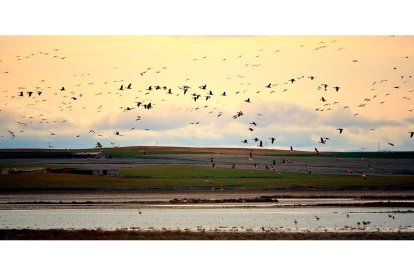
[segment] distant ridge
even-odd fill
[[[321,151],[320,155],[316,155],[314,151],[293,151],[280,149],[248,148],[214,147],[190,147],[168,146],[132,146],[128,147],[115,147],[102,148],[105,154],[111,155],[115,158],[120,157],[136,157],[141,155],[152,154],[224,154],[249,155],[251,149],[255,155],[284,155],[305,156],[325,157],[350,158],[359,158],[363,156],[367,158],[414,158],[414,151],[376,152],[329,152]],[[0,149],[0,159],[11,158],[38,158],[50,157],[71,158],[74,153],[87,152],[99,152],[97,148],[81,149],[47,149],[25,148],[17,148],[13,149]]]

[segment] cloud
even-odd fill
[[[34,146],[45,147],[50,140],[55,147],[68,148],[92,148],[98,140],[109,148],[112,141],[121,146],[144,145],[213,146],[227,146],[256,147],[257,143],[252,140],[256,137],[264,142],[264,146],[271,148],[278,148],[287,149],[291,146],[299,150],[313,150],[314,146],[323,151],[356,150],[363,147],[375,150],[379,140],[385,145],[389,140],[402,146],[398,149],[412,149],[412,144],[404,142],[409,136],[406,129],[413,122],[409,118],[404,121],[397,121],[384,118],[368,118],[363,115],[354,117],[351,111],[337,108],[330,112],[318,112],[311,108],[292,103],[267,101],[262,98],[256,98],[253,105],[242,102],[232,103],[225,109],[220,107],[220,103],[193,103],[192,107],[182,104],[172,108],[168,105],[159,104],[151,110],[137,109],[125,112],[118,110],[105,113],[97,120],[88,125],[82,125],[84,120],[73,118],[65,124],[55,123],[44,124],[35,123],[22,128],[30,138],[22,137],[13,141],[8,141],[6,134],[0,143],[1,147]],[[19,114],[5,113],[6,116],[0,117],[0,122],[7,123],[11,126]],[[321,137],[330,137],[329,141],[323,145],[318,142]],[[244,115],[236,119],[232,117],[239,111],[243,111]],[[271,145],[269,137],[276,137],[276,142]],[[336,128],[344,128],[344,132],[340,136]],[[114,131],[119,131],[123,136],[114,135]],[[249,140],[247,145],[240,142],[245,139]],[[52,119],[61,122],[63,117]],[[220,110],[225,110],[222,115],[218,117]],[[57,136],[50,136],[51,131],[55,132]],[[89,133],[89,129],[94,129],[96,133]],[[141,116],[141,120],[136,121],[137,116]],[[249,126],[253,128],[252,132],[248,130]],[[251,125],[254,121],[258,126]],[[189,123],[200,122],[195,125]]]

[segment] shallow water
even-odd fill
[[[0,210],[0,229],[94,229],[99,228],[111,230],[123,228],[128,229],[160,229],[164,228],[171,229],[181,229],[230,230],[265,230],[261,227],[276,231],[289,231],[293,230],[308,231],[329,229],[346,231],[351,230],[367,230],[394,231],[398,230],[413,231],[414,221],[414,213],[398,213],[409,211],[409,208],[278,208],[193,208],[157,208],[125,209],[52,209],[30,210]],[[370,221],[370,224],[364,226],[362,221]],[[392,214],[396,219],[388,217]],[[356,224],[360,222],[360,227]]]

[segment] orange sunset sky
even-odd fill
[[[263,141],[263,147],[287,149],[292,145],[295,149],[312,150],[316,146],[321,150],[355,151],[362,150],[379,150],[414,150],[414,141],[409,132],[414,131],[414,81],[414,36],[0,36],[0,148],[46,148],[50,145],[56,148],[92,148],[98,141],[106,147],[139,145],[259,147],[254,138]],[[319,144],[320,137],[330,137],[325,145]],[[150,103],[152,108],[146,110],[143,106]],[[273,145],[270,141],[271,137],[277,138]],[[343,134],[339,134],[338,128],[344,128]],[[243,115],[233,118],[241,110]],[[184,86],[190,87],[184,95]]]

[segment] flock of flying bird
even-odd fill
[[[213,89],[214,85],[207,83],[195,84],[188,78],[179,86],[152,83],[136,88],[136,82],[145,83],[145,76],[151,74],[155,76],[162,75],[169,67],[163,66],[158,68],[149,67],[136,73],[136,80],[126,81],[125,79],[106,81],[102,83],[106,87],[110,86],[111,91],[106,92],[108,95],[120,97],[134,97],[133,104],[118,107],[123,112],[132,112],[136,123],[141,122],[145,117],[140,113],[155,109],[170,97],[175,96],[186,97],[194,106],[184,110],[192,112],[202,110],[208,110],[208,115],[218,118],[226,115],[224,111],[218,110],[219,106],[209,105],[211,101],[216,100],[215,104],[222,104],[228,96],[237,96],[243,99],[242,106],[254,103],[256,98],[254,96],[260,94],[269,94],[261,97],[270,97],[273,93],[286,94],[293,90],[298,83],[305,83],[311,86],[320,98],[321,105],[315,108],[315,112],[328,112],[339,106],[339,102],[330,100],[330,93],[346,93],[340,84],[327,82],[319,79],[317,75],[302,75],[289,78],[284,81],[263,83],[259,86],[263,88],[253,92],[248,88],[252,85],[246,74],[238,74],[227,79],[235,78],[239,83],[240,90],[234,91],[226,91]],[[40,80],[39,85],[30,88],[23,86],[19,86],[16,91],[4,90],[4,100],[0,110],[0,115],[10,102],[22,101],[20,107],[38,109],[41,104],[47,105],[48,98],[52,96],[60,98],[58,109],[61,113],[68,113],[75,110],[80,111],[87,109],[83,98],[96,83],[84,80],[90,78],[92,74],[77,74],[72,77],[82,80],[76,84],[48,85],[45,79]],[[16,123],[20,130],[7,129],[7,133],[10,139],[14,139],[19,135],[24,133],[24,128],[31,124],[51,125],[55,123],[70,128],[69,119],[50,121],[45,113],[25,115]],[[15,62],[30,62],[31,58],[39,57],[65,62],[71,58],[60,54],[61,49],[54,49],[48,52],[41,51],[24,55],[17,55]],[[369,97],[365,97],[357,107],[360,111],[353,113],[353,117],[359,116],[365,107],[375,103],[381,106],[392,92],[388,92],[383,95],[375,94]],[[243,62],[244,55],[221,58],[220,62],[229,62],[233,59],[237,61],[244,67],[253,69],[261,66],[261,56],[263,49],[258,49],[257,54],[253,58],[255,62]],[[276,145],[278,137],[244,137],[239,142],[250,147],[251,143],[260,148],[265,147],[268,140],[271,145]],[[398,83],[393,82],[391,90],[399,91],[411,84],[412,75],[400,75]],[[336,46],[337,40],[320,41],[313,51],[322,51],[330,47],[335,47],[338,52],[345,50]],[[261,124],[260,118],[263,114],[255,114],[257,119],[249,120],[246,131],[252,136]],[[101,113],[104,108],[104,104],[99,104],[99,99],[105,92],[98,92],[93,95],[97,102],[96,113]],[[386,79],[372,81],[371,92],[379,86],[391,81]],[[127,135],[126,129],[113,130],[111,139]],[[230,116],[234,121],[246,116],[246,111],[240,110]],[[88,133],[96,138],[105,136],[97,129],[89,129]],[[323,145],[329,142],[331,138],[321,136],[316,143]],[[209,58],[206,56],[194,58],[192,62],[201,63]],[[11,74],[19,74],[5,69],[2,73],[2,79]],[[346,129],[339,125],[336,129],[340,136]],[[97,141],[95,146],[100,149],[104,147],[101,141]],[[188,123],[195,126],[203,123],[199,120]],[[55,136],[60,133],[50,130],[50,136]],[[281,49],[273,50],[274,55],[280,54]],[[137,130],[137,125],[130,126],[130,131]],[[409,138],[414,137],[414,131],[409,130]],[[114,141],[109,142],[114,147],[120,146]],[[403,60],[410,61],[410,56],[403,56]],[[411,97],[403,96],[403,100],[410,101]],[[314,150],[316,154],[320,154],[319,150],[315,145]],[[393,71],[398,75],[398,68],[393,66]],[[389,146],[396,146],[393,142],[387,141]],[[341,109],[352,109],[348,104]],[[359,59],[353,59],[352,63],[359,63]],[[3,60],[0,60],[0,71],[3,66]],[[288,150],[295,151],[292,144]],[[412,94],[414,88],[406,92]],[[75,138],[79,138],[82,134],[76,134]],[[173,108],[172,111],[177,111],[181,108]],[[112,70],[116,71],[119,67],[113,67]],[[141,130],[150,131],[149,127]],[[4,133],[1,138],[6,138]],[[311,173],[311,167],[307,171]],[[248,158],[253,160],[252,155]],[[80,116],[79,112],[76,116]]]

